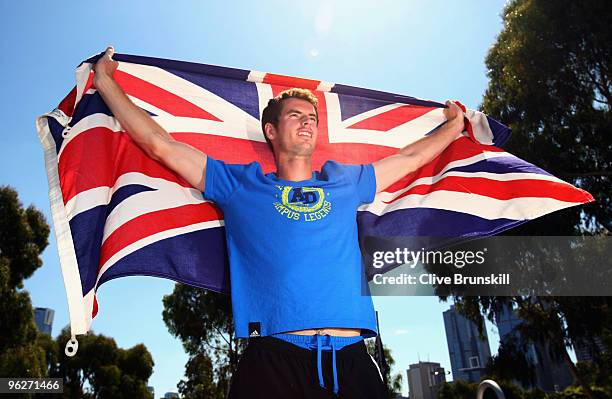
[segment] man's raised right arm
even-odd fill
[[[112,76],[119,63],[112,59],[114,49],[110,46],[97,62],[94,68],[95,72],[93,81],[94,85],[113,114],[132,139],[147,155],[166,166],[180,176],[199,191],[204,191],[207,157],[203,152],[187,144],[175,140],[147,113],[133,103],[115,81]]]

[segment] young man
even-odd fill
[[[181,176],[223,210],[230,263],[230,272],[235,329],[238,338],[250,338],[230,387],[229,398],[322,398],[339,396],[345,398],[386,398],[387,391],[376,365],[366,351],[363,338],[377,335],[375,316],[371,296],[361,294],[366,283],[357,236],[356,210],[361,204],[372,202],[376,193],[430,161],[446,148],[463,130],[463,114],[457,105],[449,101],[444,113],[448,120],[435,134],[404,147],[396,154],[368,165],[342,165],[332,161],[326,162],[320,171],[313,172],[311,160],[318,134],[317,99],[307,90],[291,89],[270,100],[262,116],[263,132],[274,153],[277,172],[264,175],[257,161],[247,165],[231,165],[215,159],[186,144],[176,141],[146,113],[131,102],[111,77],[119,64],[111,59],[114,51],[110,46],[95,66],[94,85],[130,137],[150,156]]]

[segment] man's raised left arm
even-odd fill
[[[443,112],[447,120],[445,124],[441,126],[431,135],[423,138],[402,148],[398,153],[387,157],[373,163],[376,179],[376,191],[377,193],[385,189],[406,175],[418,169],[431,161],[436,157],[452,142],[460,135],[464,128],[464,116],[462,111],[457,104],[449,100],[445,102],[447,106]]]

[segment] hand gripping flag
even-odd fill
[[[54,111],[37,118],[37,130],[44,148],[53,218],[67,294],[73,335],[86,333],[98,309],[95,293],[98,286],[110,279],[131,275],[148,275],[172,279],[187,284],[221,292],[229,291],[228,268],[222,212],[174,173],[146,156],[131,140],[109,110],[92,84],[92,68],[97,56],[82,63],[76,70],[76,86]],[[120,66],[113,77],[134,103],[146,111],[177,140],[185,142],[218,159],[231,163],[260,162],[265,172],[274,171],[274,163],[260,127],[260,116],[269,99],[288,87],[311,89],[319,101],[319,135],[312,166],[317,169],[328,159],[355,164],[373,162],[426,135],[444,123],[443,104],[406,96],[320,81],[245,70],[137,56],[115,54]],[[477,111],[464,109],[467,130],[432,162],[378,194],[373,203],[361,207],[358,212],[360,236],[442,236],[456,240],[495,234],[556,210],[592,201],[591,195],[500,149],[509,136],[509,128]]]

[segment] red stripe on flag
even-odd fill
[[[68,116],[72,116],[74,109],[74,108],[76,97],[77,90],[76,85],[70,92],[61,102],[58,106],[57,108],[61,110],[64,114]]]
[[[181,185],[185,187],[190,187],[190,185],[161,164],[148,157],[125,133],[116,133],[107,128],[95,127],[79,134],[66,145],[59,159],[58,169],[64,202],[66,203],[80,192],[97,187],[112,187],[115,183],[116,179],[125,173],[134,172],[142,173],[148,176],[161,178]]]
[[[585,196],[583,191],[575,188],[569,184],[542,180],[530,179],[525,179],[505,181],[501,181],[479,177],[470,177],[448,176],[437,182],[432,185],[426,184],[417,185],[391,201],[385,203],[392,203],[412,194],[425,195],[437,191],[449,191],[460,192],[479,195],[502,200],[510,200],[516,198],[534,197],[539,198],[551,198],[566,202],[585,202]]]
[[[92,318],[96,316],[98,312],[98,303],[97,298],[95,293],[94,296],[93,301]]]
[[[427,107],[412,105],[404,105],[399,107],[398,107],[358,122],[348,127],[349,128],[370,130],[383,131],[387,131],[417,118],[431,111],[434,107]]]
[[[194,133],[171,133],[172,137],[179,141],[187,143],[201,150],[216,159],[229,163],[247,163],[257,160],[260,164],[265,174],[276,170],[273,154],[268,147],[267,143],[242,139]],[[365,164],[373,162],[383,157],[397,153],[396,148],[368,144],[350,143],[337,143],[331,144],[326,141],[326,137],[320,137],[323,130],[319,129],[319,136],[312,160],[312,169],[319,170],[326,161],[331,159],[343,163],[357,164],[361,163]]]
[[[222,212],[211,203],[200,203],[198,204],[191,204],[169,209],[162,210],[145,214],[137,217],[124,224],[118,228],[106,239],[101,248],[100,259],[98,270],[115,254],[129,245],[134,243],[146,237],[168,230],[187,226],[208,221],[219,220],[223,218]]]
[[[274,159],[273,155],[266,142],[262,142],[236,138],[196,133],[182,132],[170,133],[174,139],[188,144],[198,149],[216,159],[221,160],[227,163],[238,163],[243,164],[248,163],[254,160],[259,160],[263,170],[267,172],[275,169]]]
[[[472,157],[482,153],[486,151],[491,152],[504,152],[504,150],[494,146],[483,145],[476,143],[465,137],[461,137],[454,141],[437,157],[429,163],[421,168],[405,176],[401,179],[384,190],[387,192],[395,192],[404,188],[414,181],[420,178],[434,176],[439,173],[451,162]]]
[[[117,69],[113,76],[122,89],[128,94],[150,104],[175,116],[182,117],[189,117],[210,120],[220,122],[222,121],[208,112],[183,98],[151,83]]]
[[[83,93],[81,93],[81,98],[83,97],[88,90],[96,87],[93,85],[93,81],[94,73],[95,72],[91,71],[88,76],[88,79],[84,87],[83,88]],[[76,103],[75,106],[76,108]]]
[[[301,88],[313,90],[316,90],[321,81],[302,78],[281,75],[266,73],[263,79],[263,83],[265,83],[273,85],[284,86],[283,90],[290,88]]]
[[[474,142],[478,142],[473,132],[473,128],[468,118],[464,116],[464,129],[468,134],[468,135]],[[466,110],[467,111],[466,107],[461,102],[457,101],[456,101],[455,102],[465,114]]]

